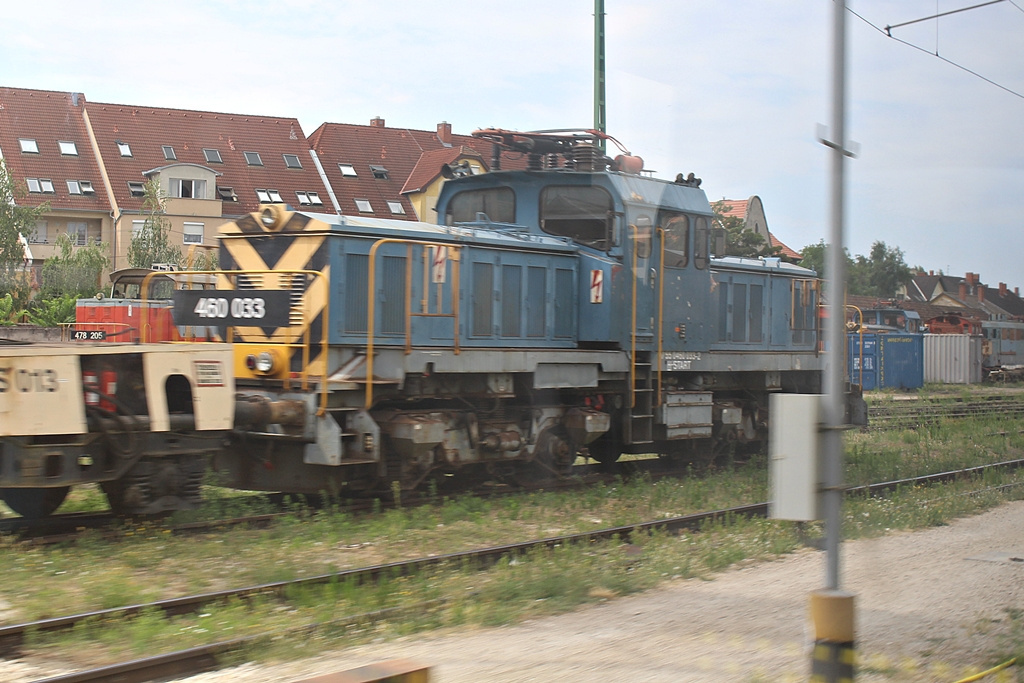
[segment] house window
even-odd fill
[[[297,199],[300,205],[307,205],[311,204],[307,192],[297,191],[296,194]]]
[[[131,196],[136,197],[140,197],[145,196],[145,185],[140,182],[127,182],[130,192]]]
[[[217,186],[217,192],[220,199],[226,201],[237,201],[237,196],[234,192],[232,187],[227,187]]]
[[[203,242],[204,223],[186,222],[184,224],[184,244],[202,244]]]
[[[73,245],[82,246],[86,245],[87,235],[87,224],[84,222],[68,222],[67,227],[67,233],[69,236]]]
[[[302,168],[300,160],[298,156],[293,154],[283,154],[284,161],[287,168],[301,169]]]
[[[172,178],[170,182],[171,197],[202,199],[206,199],[206,181],[193,179],[176,179]]]
[[[278,203],[283,203],[283,200],[278,190],[272,189],[268,189],[267,192],[270,198],[271,202]]]
[[[176,160],[176,155],[173,146],[165,145],[161,147],[162,149],[165,160]]]
[[[323,206],[323,203],[317,192],[308,192],[307,195],[311,204]]]
[[[41,186],[41,191],[44,193],[55,193],[54,187],[52,181],[49,179],[38,179]]]
[[[141,233],[145,226],[146,220],[132,220],[132,239],[136,239]]]
[[[368,199],[353,199],[356,205],[359,212],[364,213],[373,213],[372,207]]]
[[[21,152],[24,153],[38,154],[39,152],[37,143],[35,139],[19,139],[19,143],[21,148]]]
[[[121,141],[116,141],[119,152],[122,157],[133,157],[129,144]]]
[[[260,156],[258,152],[244,152],[244,154],[247,164],[251,166],[264,166]]]
[[[404,215],[406,213],[402,204],[400,201],[394,201],[390,200],[386,202],[392,214],[399,215]]]
[[[58,141],[59,148],[62,155],[68,155],[77,156],[78,154],[76,143],[72,141]]]
[[[356,170],[352,164],[340,163],[338,165],[343,177],[357,177],[357,173]]]
[[[270,203],[271,201],[270,196],[266,189],[260,189],[256,188],[255,191],[258,197],[260,203]]]
[[[216,149],[204,148],[203,151],[205,159],[208,163],[223,163],[219,150]]]
[[[370,164],[370,169],[375,179],[382,179],[387,180],[389,179],[388,170],[385,166],[375,165]]]
[[[26,178],[27,187],[30,193],[41,193],[42,191],[40,182],[38,178]]]
[[[82,195],[82,190],[79,181],[75,180],[66,180],[67,185],[69,194],[76,195]]]
[[[83,194],[96,194],[91,181],[79,181],[80,186]]]
[[[30,240],[31,243],[46,244],[48,239],[47,230],[47,220],[37,220],[35,224],[35,230]]]

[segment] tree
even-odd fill
[[[726,230],[726,241],[725,254],[730,256],[749,257],[766,257],[779,256],[781,252],[781,247],[769,245],[762,236],[751,230],[746,229],[745,220],[735,215],[726,215],[729,208],[724,199],[711,204],[714,215],[715,224]]]
[[[128,262],[131,267],[150,268],[156,263],[165,263],[182,264],[182,248],[172,245],[169,240],[170,226],[164,207],[164,198],[157,178],[153,178],[146,182],[143,209],[146,217],[143,225],[137,234],[133,235],[128,251]]]
[[[23,241],[34,237],[36,221],[49,210],[49,203],[45,202],[35,207],[18,205],[18,201],[27,197],[27,189],[15,181],[10,175],[3,160],[0,158],[0,294],[11,293],[16,307],[23,307],[27,302],[31,288],[31,278],[25,267],[25,250]]]
[[[101,287],[101,278],[111,263],[107,255],[107,246],[103,243],[90,241],[86,246],[75,250],[68,235],[60,234],[55,242],[60,254],[47,259],[42,268],[40,293],[43,298],[66,296],[81,298],[92,297]]]
[[[902,252],[898,247],[889,248],[883,241],[877,241],[872,246],[870,257],[871,270],[869,280],[871,286],[876,296],[889,298],[894,297],[901,286],[905,286],[911,282],[913,274],[909,266],[905,263]]]
[[[912,269],[904,263],[901,249],[895,248],[888,248],[884,242],[874,242],[869,258],[861,255],[852,258],[845,246],[843,250],[846,261],[846,288],[848,294],[889,298],[895,297],[899,287],[907,285],[912,279]],[[821,240],[818,244],[806,246],[801,252],[802,259],[799,265],[815,270],[821,278],[827,278],[826,267],[826,244]]]

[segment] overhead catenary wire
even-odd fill
[[[1024,11],[1014,0],[994,0],[983,4],[964,8],[925,18],[899,24],[880,27],[852,9],[847,6],[847,11],[867,25],[891,39],[939,59],[944,62],[1019,98],[1024,99],[1024,93],[1018,92],[991,79],[963,65],[953,61],[935,52],[930,51],[920,46],[894,36],[890,32],[893,28],[943,16],[1002,2],[1008,2],[1020,11]]]

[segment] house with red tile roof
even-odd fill
[[[27,206],[37,206],[48,202],[50,209],[37,223],[35,233],[29,239],[28,252],[31,259],[41,261],[53,255],[57,236],[64,233],[71,236],[73,244],[85,245],[87,240],[108,241],[112,230],[111,205],[101,171],[100,161],[84,117],[85,97],[79,93],[0,88],[0,155],[12,180],[27,191],[27,196],[19,202]]]
[[[723,211],[724,216],[741,218],[747,230],[752,230],[763,238],[768,245],[780,248],[784,259],[797,263],[803,258],[799,253],[780,241],[776,236],[769,231],[762,201],[755,195],[746,200],[740,200],[722,199]]]

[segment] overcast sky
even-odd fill
[[[360,2],[341,0],[178,0],[173,3],[51,1],[4,3],[5,40],[0,45],[0,86],[83,92],[89,101],[298,118],[307,136],[323,121],[363,124],[380,115],[389,126],[431,130],[442,120],[464,135],[484,126],[526,130],[593,127],[593,1],[383,0]],[[866,256],[876,240],[901,249],[908,264],[956,275],[977,271],[985,283],[1024,287],[1024,100],[1024,0],[1013,0],[891,30],[894,39],[875,28],[898,24],[977,4],[985,0],[851,0],[848,14],[848,138],[857,145],[857,157],[847,163],[846,248]],[[606,0],[607,129],[661,178],[695,172],[711,200],[762,197],[770,230],[796,250],[829,236],[829,159],[817,127],[831,122],[832,3],[825,0]]]

